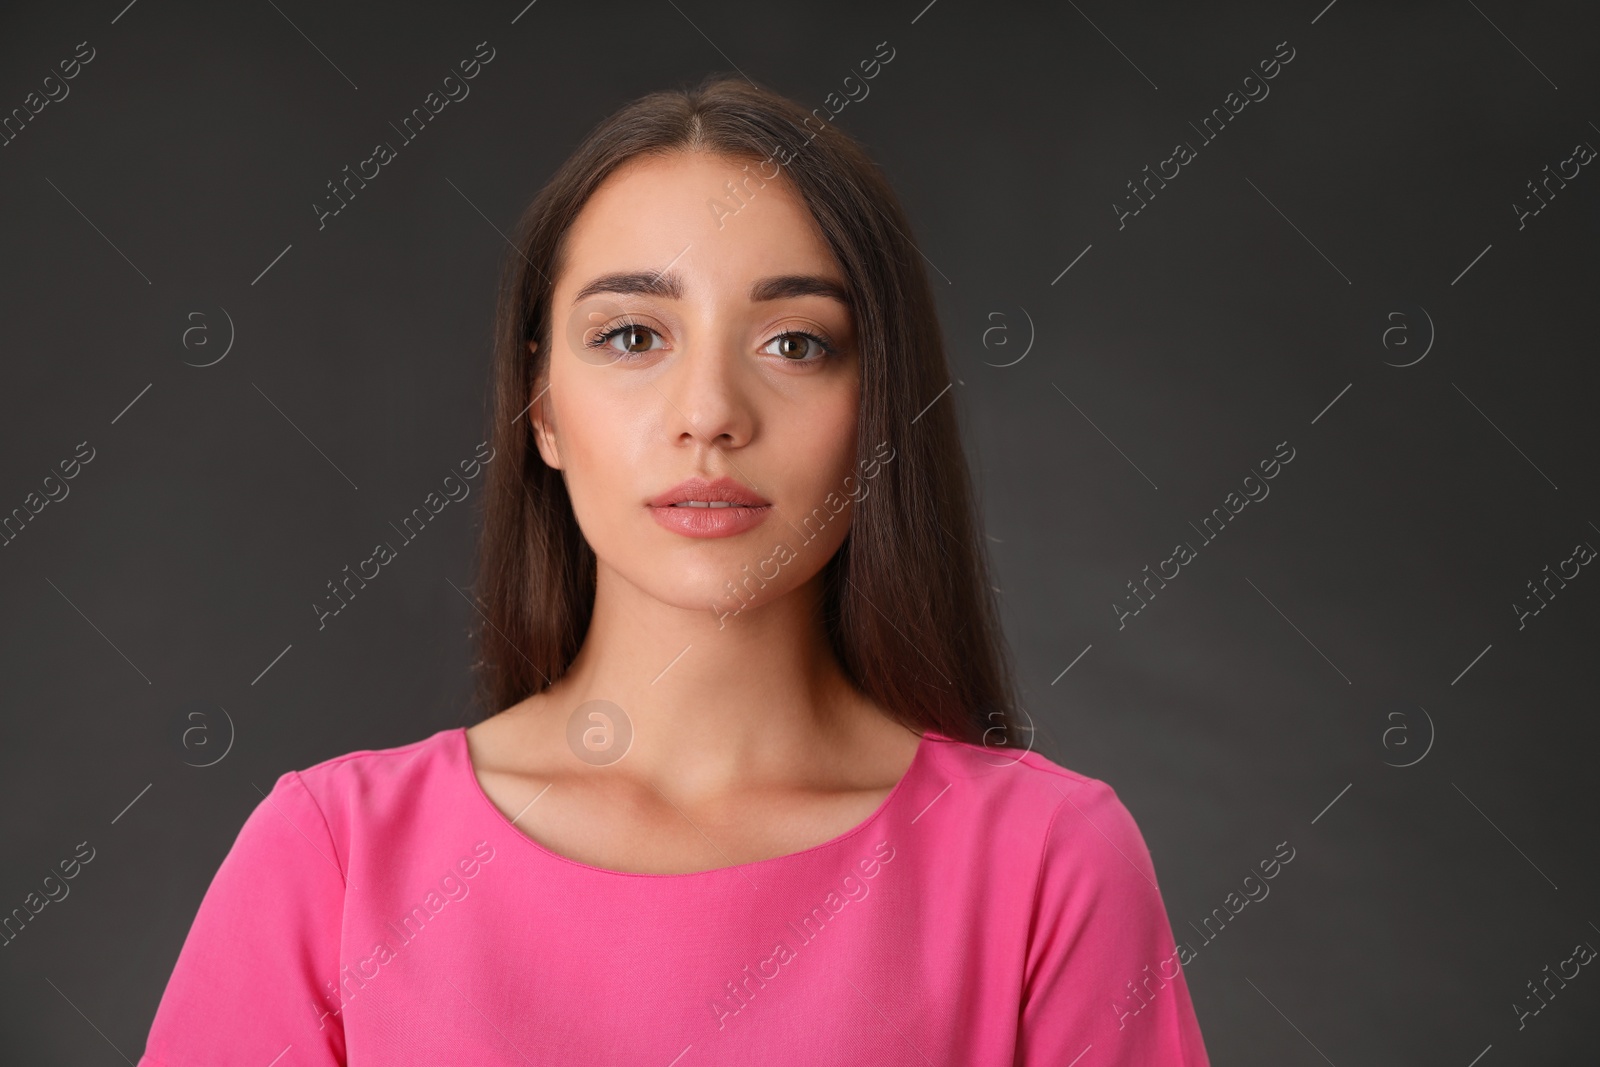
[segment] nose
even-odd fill
[[[738,449],[749,443],[756,429],[756,417],[750,401],[749,371],[743,354],[732,340],[712,340],[713,334],[704,331],[698,341],[689,341],[657,386],[672,409],[665,425],[674,446],[707,449]]]

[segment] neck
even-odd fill
[[[774,599],[721,618],[707,607],[681,607],[662,602],[602,563],[597,572],[595,607],[585,641],[569,669],[548,692],[549,704],[564,716],[586,700],[605,699],[621,707],[631,722],[634,737],[626,758],[632,772],[653,779],[669,774],[681,789],[710,791],[748,777],[783,776],[850,735],[868,713],[865,698],[854,689],[837,662],[821,619],[822,575]]]

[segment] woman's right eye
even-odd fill
[[[637,355],[665,346],[655,343],[662,340],[659,334],[650,327],[634,324],[630,324],[617,327],[598,335],[590,342],[591,346],[598,348],[604,347],[619,355]]]

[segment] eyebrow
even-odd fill
[[[681,277],[677,274],[652,271],[613,272],[599,276],[583,287],[574,297],[574,302],[601,293],[634,294],[660,297],[677,300],[683,298],[684,289]],[[792,274],[762,278],[752,285],[749,296],[752,301],[759,302],[812,295],[830,298],[848,307],[850,303],[848,293],[841,284],[820,275]]]

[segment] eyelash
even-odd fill
[[[767,343],[785,336],[803,337],[815,343],[822,351],[822,356],[815,359],[799,360],[785,360],[793,363],[818,363],[837,354],[837,348],[827,339],[813,332],[802,330],[783,330],[773,336]],[[631,329],[648,331],[659,337],[659,331],[643,323],[625,320],[608,329],[585,342],[587,347],[599,349],[608,347],[610,340],[619,334]],[[647,353],[620,353],[616,353],[619,360],[636,358]]]

